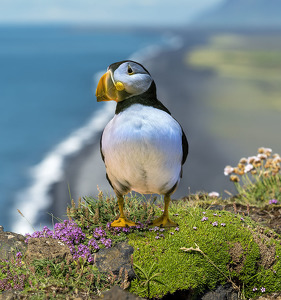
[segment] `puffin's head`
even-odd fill
[[[122,61],[110,65],[107,71],[101,78],[98,84],[96,91],[97,102],[104,101],[108,101],[113,100],[119,102],[133,96],[139,95],[147,91],[151,85],[153,81],[148,71],[140,64],[136,62],[132,61]]]

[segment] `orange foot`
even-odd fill
[[[111,227],[125,227],[136,226],[137,224],[135,222],[131,221],[124,217],[118,217],[120,218],[116,220],[111,223]]]
[[[164,215],[162,215],[162,216],[154,220],[151,224],[151,225],[161,227],[177,227],[178,225],[178,224],[172,221],[169,217],[170,216]]]

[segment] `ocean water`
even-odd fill
[[[4,230],[20,229],[21,224],[15,224],[16,208],[26,207],[24,213],[32,224],[37,212],[48,205],[46,195],[51,184],[61,178],[64,158],[78,151],[93,137],[93,132],[101,129],[104,125],[102,120],[98,118],[97,110],[104,109],[105,114],[108,106],[97,105],[94,94],[97,82],[98,72],[106,70],[107,66],[114,62],[134,57],[141,61],[147,55],[154,55],[163,48],[178,45],[178,40],[165,32],[156,31],[152,32],[136,30],[104,30],[96,28],[62,27],[57,26],[49,27],[12,27],[0,27],[0,190],[0,225],[4,226]]]

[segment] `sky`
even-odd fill
[[[139,26],[181,26],[188,23],[199,14],[226,0],[129,0],[0,0],[0,24],[31,23],[67,23],[90,24],[116,26],[124,25]]]

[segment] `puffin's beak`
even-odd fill
[[[117,91],[111,77],[111,72],[109,69],[101,78],[99,81],[96,91],[97,102],[104,101],[108,101],[113,100],[117,101],[117,96],[118,98]]]

